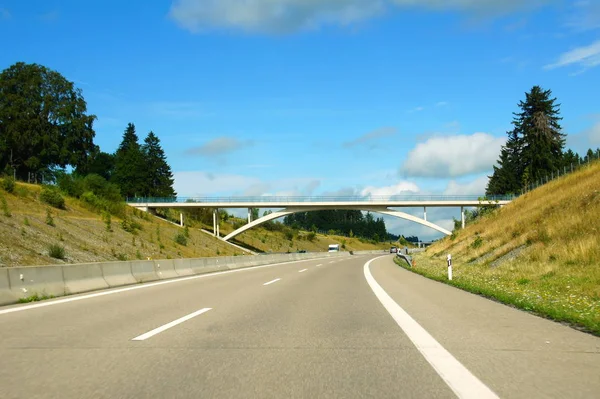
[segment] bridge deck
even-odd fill
[[[511,202],[510,200],[489,201],[469,200],[423,200],[391,201],[322,201],[318,202],[300,201],[242,201],[238,202],[234,201],[198,202],[128,202],[129,205],[141,208],[336,208],[338,209],[351,208],[355,209],[359,207],[365,208],[372,207],[476,207],[490,204],[505,205]]]

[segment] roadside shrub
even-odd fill
[[[138,233],[137,232],[137,230],[141,230],[142,227],[141,224],[135,221],[128,217],[126,217],[121,221],[121,226],[125,231],[134,234]]]
[[[46,211],[46,219],[45,221],[47,225],[54,227],[55,225],[53,217],[51,212],[49,208]]]
[[[2,180],[2,187],[5,191],[9,193],[13,193],[15,189],[15,180],[11,177],[7,177]]]
[[[100,197],[95,194],[91,191],[86,191],[81,195],[80,199],[88,209],[95,211],[105,211],[122,218],[126,217],[126,205],[122,202],[112,202],[106,199]]]
[[[72,197],[79,198],[85,193],[83,182],[81,178],[77,178],[70,174],[65,173],[58,176],[57,180],[57,184],[61,191],[66,194]]]
[[[48,253],[50,257],[57,259],[63,260],[66,258],[65,249],[65,248],[58,244],[50,244],[48,248]]]
[[[476,249],[482,246],[483,245],[483,241],[482,239],[478,234],[475,239],[471,245],[472,248],[475,249]]]
[[[307,240],[311,242],[314,242],[316,238],[316,233],[313,231],[311,231],[307,236]]]
[[[108,212],[103,212],[102,217],[102,218],[105,223],[105,227],[107,232],[112,232],[111,219],[111,214]]]
[[[51,206],[60,209],[65,209],[65,201],[61,194],[57,190],[48,187],[44,187],[41,191],[39,197],[42,202],[46,203]]]
[[[0,199],[4,216],[9,217],[13,216],[12,215],[9,208],[6,199],[5,200],[4,196],[0,196]]]
[[[115,184],[109,182],[101,176],[94,174],[88,174],[83,180],[83,184],[86,191],[91,191],[96,195],[110,202],[122,202],[123,200],[121,195],[120,190]]]
[[[174,241],[178,244],[185,246],[187,245],[187,240],[186,235],[180,232],[176,234],[174,238]]]
[[[290,241],[293,240],[294,236],[293,230],[285,230],[284,233],[285,238]]]

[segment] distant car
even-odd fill
[[[398,248],[396,247],[391,247],[390,249],[390,253],[396,253],[398,252]]]
[[[340,248],[339,244],[330,244],[328,247],[328,252],[339,252]]]
[[[304,250],[299,250],[298,253],[305,253],[308,251]]]

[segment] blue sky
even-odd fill
[[[181,196],[290,194],[307,195],[365,193],[384,195],[409,193],[482,194],[518,102],[534,84],[552,90],[560,103],[568,146],[579,152],[600,146],[600,1],[536,0],[158,0],[101,1],[57,0],[0,0],[1,69],[19,61],[42,64],[60,72],[82,89],[90,112],[98,116],[95,141],[105,151],[115,151],[127,122],[135,123],[141,141],[151,129],[159,136],[176,177],[176,190]],[[408,222],[385,218],[390,231],[432,239],[439,234]],[[427,218],[449,229],[459,210],[430,210]]]

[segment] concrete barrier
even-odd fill
[[[101,267],[102,273],[105,280],[110,287],[115,287],[136,284],[137,280],[133,276],[131,269],[131,262],[102,262]]]
[[[180,276],[190,276],[196,273],[191,269],[191,260],[189,259],[175,259],[173,261],[175,272]]]
[[[8,269],[2,268],[0,271],[0,305],[4,305],[11,304],[17,301],[17,298],[12,291],[11,293],[9,276]]]
[[[230,270],[230,269],[229,265],[220,258],[205,258],[205,261],[202,269],[199,273],[208,273],[212,272]]]
[[[43,296],[61,296],[65,294],[65,290],[63,276],[63,272],[61,267],[17,267],[13,268],[8,268],[10,286],[13,293],[18,299],[30,297],[34,295]]]
[[[141,283],[151,281],[155,281],[159,279],[159,278],[155,271],[154,266],[154,261],[132,261],[131,264],[131,269],[133,276],[138,283]]]
[[[267,255],[187,259],[147,261],[104,262],[91,264],[83,264],[60,266],[20,267],[0,269],[0,305],[14,303],[20,298],[30,297],[34,295],[43,296],[58,296],[152,281],[168,278],[173,278],[195,274],[200,274],[272,264],[289,262],[295,260],[303,260],[350,255],[346,253],[307,253],[303,254],[292,253],[290,254],[273,254]]]
[[[154,271],[159,279],[166,279],[175,278],[179,276],[175,269],[173,260],[154,260]]]
[[[104,278],[101,266],[99,263],[93,263],[89,264],[82,264],[61,266],[63,272],[64,288],[65,294],[73,294],[109,288],[108,284]]]

